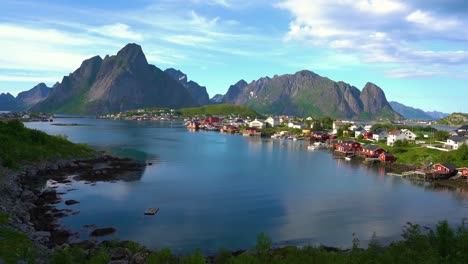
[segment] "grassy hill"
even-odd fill
[[[442,125],[455,126],[459,126],[463,125],[468,124],[468,114],[462,113],[454,113],[444,118],[437,121],[437,124]]]
[[[230,115],[230,114],[253,117],[261,117],[261,115],[249,108],[241,105],[225,104],[219,104],[217,105],[209,105],[193,108],[186,108],[178,110],[179,113],[184,116],[188,116],[205,115],[205,116],[212,115]]]
[[[79,157],[89,157],[94,154],[94,150],[85,145],[72,143],[62,136],[52,136],[40,131],[26,128],[20,120],[13,120],[6,122],[0,122],[0,166],[11,168],[15,168],[23,163],[55,159],[63,159]]]

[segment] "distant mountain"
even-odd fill
[[[54,89],[55,88],[50,88],[45,85],[47,84],[41,83],[40,83],[34,87],[30,90],[19,93],[16,99],[22,105],[24,109],[28,109],[38,103],[43,101],[44,100],[51,94]],[[55,86],[58,84],[54,85]]]
[[[444,118],[437,121],[437,124],[441,125],[456,126],[468,125],[468,114],[464,113],[453,113],[448,116]]]
[[[437,120],[448,116],[449,114],[444,113],[435,111],[429,112],[424,111],[420,109],[407,106],[397,102],[391,101],[390,104],[395,111],[399,113],[407,119],[420,120]]]
[[[185,87],[196,101],[197,101],[199,105],[206,105],[210,103],[209,98],[209,96],[207,92],[206,87],[200,85],[192,80],[190,81],[187,80],[187,75],[179,70],[173,69],[174,68],[170,68],[163,71],[166,73]]]
[[[17,101],[15,97],[9,93],[1,93],[0,96],[0,111],[17,111],[22,110],[22,108],[21,104]]]
[[[139,108],[152,107],[168,107],[172,108],[193,107],[199,105],[183,85],[155,66],[148,63],[140,46],[136,44],[128,44],[114,56],[107,56],[103,59],[98,56],[93,57],[84,61],[79,68],[69,75],[64,77],[61,83],[56,86],[55,90],[48,98],[32,107],[32,110],[59,113],[87,113],[98,114],[116,112]]]
[[[217,94],[211,98],[210,101],[211,104],[221,104],[223,101],[224,95],[220,94]]]
[[[275,75],[273,78],[265,77],[250,83],[242,80],[231,86],[223,99],[223,103],[238,104],[244,105],[250,107],[258,112],[268,114],[282,114],[300,116],[330,116],[336,118],[363,119],[402,119],[402,116],[394,111],[386,99],[385,95],[381,88],[371,83],[367,83],[362,91],[353,86],[343,82],[337,82],[318,75],[310,71],[304,70],[293,74],[289,74],[278,76]]]

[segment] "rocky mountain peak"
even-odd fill
[[[135,63],[139,65],[143,65],[141,64],[147,65],[148,63],[142,49],[140,45],[133,43],[129,43],[124,47],[117,53],[117,57],[127,60],[128,62]]]
[[[180,82],[181,83],[186,84],[187,82],[187,75],[179,70],[177,70],[173,68],[169,68],[164,71],[174,79]]]

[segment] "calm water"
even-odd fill
[[[433,188],[429,185],[412,183],[395,177],[385,175],[384,171],[333,159],[328,152],[308,152],[301,142],[255,139],[209,132],[188,132],[180,122],[137,122],[72,118],[66,119],[56,119],[55,122],[88,124],[92,126],[59,127],[46,123],[27,123],[29,127],[40,129],[51,134],[66,134],[73,142],[84,142],[101,149],[155,163],[146,169],[138,182],[99,183],[94,186],[78,182],[70,186],[61,186],[60,190],[77,189],[64,194],[64,200],[75,199],[82,203],[69,207],[81,213],[62,219],[63,225],[80,233],[82,238],[86,238],[90,230],[84,229],[83,225],[94,224],[100,227],[115,226],[118,230],[114,237],[139,241],[152,248],[168,247],[179,253],[191,252],[197,247],[210,254],[223,246],[232,250],[252,247],[259,232],[266,232],[277,245],[317,243],[338,246],[350,246],[353,232],[363,241],[368,240],[374,231],[382,241],[397,240],[406,221],[430,226],[444,219],[456,224],[464,217],[468,217],[468,193]],[[160,207],[157,216],[142,216],[147,207]]]

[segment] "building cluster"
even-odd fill
[[[33,114],[27,111],[21,111],[19,112],[10,112],[0,113],[0,120],[11,120],[18,119],[24,122],[52,122],[54,117],[49,114],[41,113],[37,113]]]
[[[139,109],[137,110],[124,112],[120,112],[116,114],[110,114],[97,117],[100,118],[105,119],[124,120],[147,121],[154,121],[161,120],[165,121],[176,120],[179,118],[175,113],[175,109]]]

